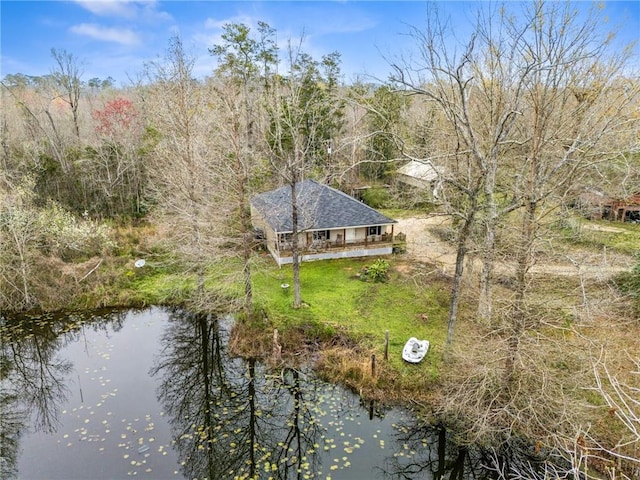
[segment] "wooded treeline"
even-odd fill
[[[454,336],[462,294],[465,260],[471,252],[482,261],[476,310],[480,323],[495,335],[501,348],[491,359],[496,368],[478,373],[470,396],[468,380],[451,389],[450,412],[465,415],[481,407],[487,415],[477,416],[476,435],[507,436],[506,427],[541,437],[568,438],[575,424],[561,404],[564,378],[547,376],[548,349],[538,355],[541,305],[533,303],[530,271],[541,251],[549,225],[564,221],[567,208],[581,186],[596,186],[619,198],[640,189],[640,82],[634,49],[616,49],[608,33],[600,34],[603,20],[597,8],[584,18],[566,2],[533,2],[520,5],[481,5],[472,35],[454,47],[450,43],[452,26],[433,6],[424,25],[411,31],[418,54],[397,60],[388,83],[342,83],[339,51],[316,59],[294,44],[278,49],[273,28],[262,22],[255,31],[242,24],[227,24],[220,44],[209,49],[219,66],[206,78],[194,78],[193,60],[178,37],[170,39],[164,59],[144,65],[144,72],[134,83],[116,89],[110,80],[82,79],[82,61],[71,53],[52,50],[52,75],[34,78],[9,74],[2,82],[2,157],[0,232],[0,307],[14,309],[35,308],[60,291],[51,271],[117,249],[109,237],[105,222],[144,218],[159,226],[170,248],[202,282],[193,304],[205,307],[217,298],[228,298],[227,284],[204,289],[205,272],[218,260],[233,254],[243,260],[240,275],[244,289],[237,306],[252,311],[251,257],[254,238],[249,216],[250,195],[285,184],[294,191],[298,181],[312,177],[350,193],[362,186],[373,186],[364,198],[376,207],[437,208],[452,216],[457,255],[448,322],[448,353],[455,359]],[[396,188],[395,170],[410,159],[432,163],[439,174],[440,194]],[[497,302],[495,264],[506,257],[514,263],[510,300]],[[531,391],[539,388],[535,400],[549,410],[527,414]],[[294,306],[301,303],[300,285],[296,279]],[[476,362],[487,361],[485,352],[477,352]],[[294,260],[294,279],[300,266]],[[548,429],[560,425],[560,433]]]
[[[540,218],[565,207],[578,186],[595,186],[620,198],[638,189],[638,84],[632,52],[610,49],[611,37],[597,35],[600,19],[596,12],[584,21],[568,6],[530,3],[515,21],[510,11],[480,9],[474,35],[455,49],[447,43],[447,21],[431,10],[427,27],[412,31],[420,56],[394,64],[395,73],[387,84],[342,84],[338,51],[316,60],[295,45],[277,49],[274,29],[263,23],[253,32],[245,25],[226,25],[222,43],[209,49],[220,65],[207,78],[194,79],[193,63],[178,37],[170,40],[164,59],[146,64],[136,83],[114,89],[112,79],[83,79],[81,60],[69,52],[52,50],[52,74],[41,77],[7,74],[2,83],[2,187],[6,205],[17,205],[17,192],[30,192],[19,199],[41,209],[55,205],[77,216],[96,220],[161,216],[183,237],[176,242],[198,258],[206,257],[203,242],[225,243],[250,231],[246,200],[253,193],[313,176],[352,194],[356,187],[395,184],[394,170],[411,158],[434,164],[444,187],[438,201],[442,209],[458,217],[459,268],[474,236],[483,259],[481,317],[491,317],[491,280],[497,237],[507,215],[515,211],[524,215],[519,248],[521,277],[525,274]],[[410,206],[416,195],[389,195],[389,189],[370,189],[368,200],[376,206]],[[15,285],[3,288],[5,304],[26,307],[36,305]]]

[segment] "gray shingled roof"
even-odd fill
[[[336,189],[320,184],[313,180],[306,180],[296,184],[296,195],[298,199],[298,209],[299,215],[298,230],[318,230],[348,227],[382,225],[388,225],[396,222],[363,203]],[[251,200],[253,207],[261,214],[272,229],[277,232],[292,232],[291,193],[291,187],[287,185],[280,188],[254,196]]]

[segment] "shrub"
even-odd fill
[[[113,250],[115,245],[111,238],[111,231],[105,224],[101,224],[88,218],[79,218],[55,203],[50,203],[45,210],[41,211],[39,217],[43,239],[43,244],[54,254],[66,261],[81,257],[89,257]]]
[[[388,273],[390,266],[386,260],[382,259],[376,259],[373,263],[369,265],[364,267],[361,271],[360,278],[365,281],[380,282],[384,282],[388,280]]]

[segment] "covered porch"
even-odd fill
[[[387,255],[397,250],[403,250],[406,242],[406,236],[402,232],[395,235],[393,231],[367,235],[360,237],[350,238],[343,234],[337,233],[326,238],[320,238],[312,232],[305,232],[300,235],[298,247],[301,261],[307,261],[327,259]],[[293,259],[292,244],[290,235],[280,233],[268,246],[279,265],[292,263]]]
[[[308,242],[301,242],[299,246],[300,252],[314,252],[347,249],[376,248],[386,245],[393,245],[396,243],[404,243],[405,239],[405,235],[401,233],[395,235],[392,233],[385,233],[377,235],[368,235],[363,239],[358,239],[346,240],[343,236],[335,239],[313,239]],[[292,243],[290,239],[279,239],[274,242],[274,247],[276,251],[289,254],[292,250]]]

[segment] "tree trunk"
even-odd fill
[[[251,227],[251,221],[248,207],[246,204],[247,193],[246,195],[246,186],[248,181],[246,178],[241,181],[240,190],[241,188],[241,203],[240,207],[242,235],[243,241],[243,270],[244,292],[244,307],[245,315],[250,315],[252,307],[252,290],[251,267],[251,245],[253,241],[253,235]]]
[[[478,307],[478,316],[481,321],[488,325],[491,321],[492,313],[492,288],[495,253],[496,230],[498,222],[498,211],[495,199],[495,186],[496,178],[497,162],[494,158],[494,161],[488,162],[487,175],[485,179],[485,197],[487,213],[484,225],[484,240],[482,258],[482,267],[479,287],[480,287]]]
[[[294,297],[293,308],[299,308],[302,304],[300,282],[300,261],[299,250],[298,227],[298,207],[296,195],[296,182],[292,181],[290,186],[291,188],[292,216],[292,263],[293,275]]]
[[[537,205],[535,200],[530,198],[527,202],[523,216],[520,245],[516,253],[515,292],[511,322],[511,329],[508,340],[508,351],[505,366],[505,382],[507,386],[512,385],[516,377],[517,370],[516,366],[519,350],[520,340],[525,331],[527,316],[526,301],[527,274],[533,263],[533,245],[536,233],[536,216]]]
[[[452,345],[460,300],[462,278],[464,269],[464,262],[466,257],[468,240],[475,218],[476,208],[476,198],[474,197],[472,206],[468,215],[465,219],[458,233],[456,263],[454,277],[452,287],[448,323],[446,344],[448,348]]]
[[[480,289],[478,303],[478,316],[479,320],[488,325],[490,325],[493,311],[492,304],[493,276],[495,253],[495,225],[491,225],[489,218],[485,227],[485,233],[483,249],[482,266],[479,287]]]

